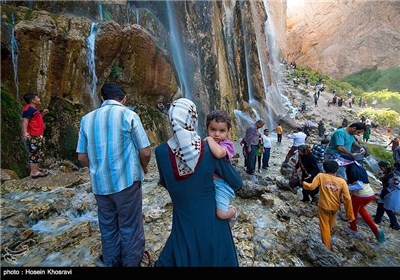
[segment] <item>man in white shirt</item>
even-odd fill
[[[264,151],[262,161],[262,169],[266,169],[269,167],[269,163],[271,146],[271,141],[269,135],[270,135],[270,131],[268,129],[264,129],[264,133],[262,136]]]
[[[288,135],[287,137],[291,139],[293,139],[293,144],[292,146],[288,152],[283,163],[283,166],[287,166],[290,159],[298,149],[298,147],[305,144],[305,141],[307,136],[304,132],[303,133],[301,128],[297,128],[297,132],[294,132]]]

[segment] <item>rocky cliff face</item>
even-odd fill
[[[400,65],[400,16],[400,1],[299,1],[295,7],[288,6],[286,33],[287,37],[287,45],[283,47],[283,52],[288,61],[295,61],[299,65],[306,66],[338,79],[367,68],[386,68]]]

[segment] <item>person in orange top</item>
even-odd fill
[[[313,179],[312,183],[303,182],[303,189],[315,190],[318,186],[320,190],[320,196],[318,206],[320,229],[321,236],[323,244],[331,251],[331,232],[336,220],[336,215],[340,208],[340,202],[342,195],[346,212],[346,217],[349,222],[353,221],[354,217],[350,193],[347,184],[345,180],[335,175],[339,167],[338,163],[333,160],[327,160],[323,162],[323,168],[326,173],[320,173]]]

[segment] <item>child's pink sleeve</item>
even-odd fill
[[[224,140],[219,142],[219,145],[225,149],[227,153],[226,158],[229,160],[231,160],[234,154],[234,146],[233,142],[227,139]]]

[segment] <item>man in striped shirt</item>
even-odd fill
[[[103,260],[104,265],[108,267],[122,266],[126,267],[139,266],[144,252],[145,240],[142,216],[142,194],[141,183],[144,178],[151,155],[150,143],[139,117],[136,113],[124,105],[126,101],[126,96],[124,91],[119,85],[110,83],[103,86],[101,92],[103,103],[99,108],[83,116],[81,122],[77,147],[78,159],[84,166],[88,166],[90,174],[93,192],[97,201],[99,226],[101,235]]]

